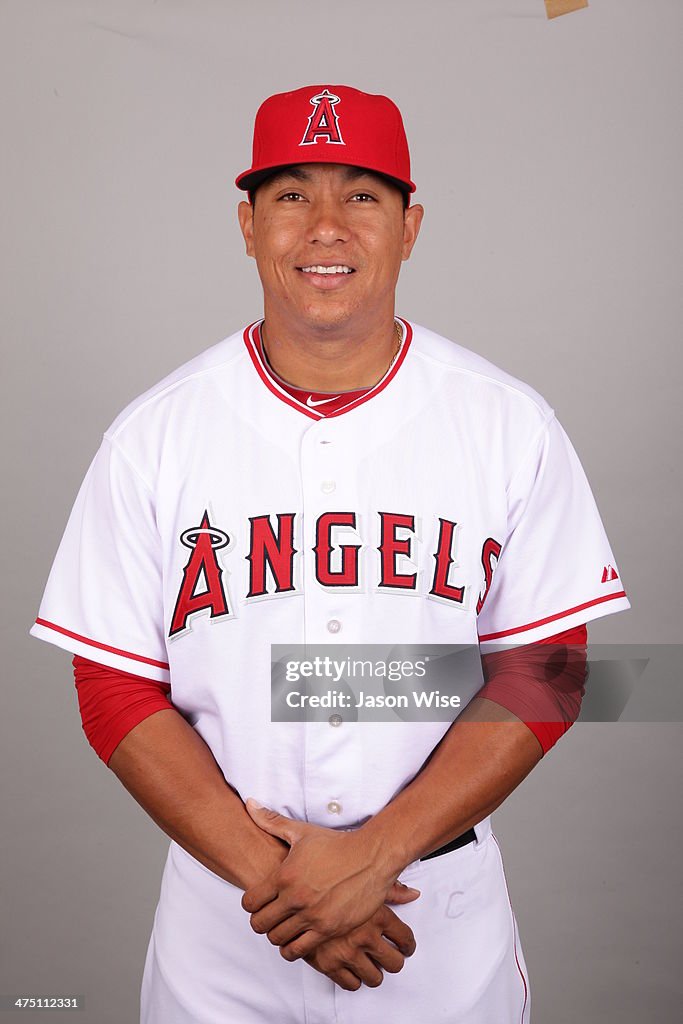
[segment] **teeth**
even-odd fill
[[[306,273],[329,274],[336,274],[343,273],[348,274],[352,272],[351,268],[344,265],[329,267],[318,266],[301,267],[301,270]]]

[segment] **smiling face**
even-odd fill
[[[409,257],[422,221],[422,207],[417,205],[405,209],[401,190],[379,175],[341,164],[301,164],[279,173],[260,185],[254,206],[244,202],[239,206],[239,217],[248,255],[255,257],[264,292],[266,321],[311,336],[358,329],[367,330],[393,317],[395,289],[401,263]]]

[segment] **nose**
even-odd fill
[[[339,243],[348,241],[350,236],[350,230],[347,222],[343,203],[331,196],[318,198],[311,206],[310,217],[308,228],[308,242],[317,242],[327,247],[333,247]]]

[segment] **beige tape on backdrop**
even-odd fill
[[[580,9],[588,7],[588,0],[545,0],[545,4],[547,16],[550,19],[573,12]]]

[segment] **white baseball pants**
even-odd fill
[[[413,929],[418,947],[398,975],[386,973],[380,987],[345,991],[303,961],[287,963],[265,936],[254,933],[240,902],[243,891],[215,875],[173,842],[170,846],[144,969],[141,993],[141,1024],[375,1024],[382,1020],[406,1024],[530,1024],[529,984],[515,919],[510,903],[499,846],[487,820],[476,827],[478,841],[428,861],[411,863],[400,879],[422,890],[416,902],[391,908]]]

